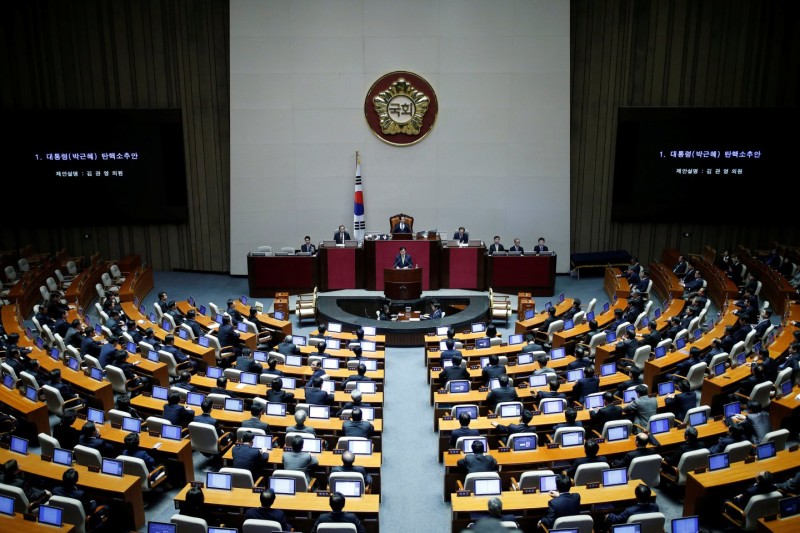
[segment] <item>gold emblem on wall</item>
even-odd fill
[[[410,72],[393,72],[382,77],[373,84],[365,99],[365,115],[368,123],[373,132],[386,143],[398,146],[412,145],[420,141],[429,133],[435,122],[438,109],[438,103],[432,87],[422,78]]]

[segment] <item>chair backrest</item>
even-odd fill
[[[649,345],[644,345],[639,347],[635,351],[633,360],[635,366],[642,370],[643,370],[650,354],[651,349]]]
[[[675,418],[675,414],[671,412],[665,412],[663,413],[657,413],[650,416],[648,420],[648,431],[649,429],[649,424],[654,421],[664,419],[670,420],[669,421],[670,428],[673,426],[673,422]]]
[[[260,435],[265,436],[266,432],[262,429],[258,428],[244,427],[239,427],[236,431],[236,439],[240,442],[244,434],[249,431],[254,435]]]
[[[115,458],[123,463],[123,473],[127,475],[132,475],[140,478],[142,491],[147,493],[150,489],[149,480],[148,482],[149,474],[146,465],[143,459],[124,455],[120,455]]]
[[[182,330],[186,331],[189,339],[191,340],[195,340],[197,338],[196,337],[192,329],[188,324],[184,323],[179,326]]]
[[[763,409],[767,409],[771,401],[770,394],[774,385],[771,381],[766,381],[757,384],[751,391],[750,398],[753,401],[758,401],[761,405]]]
[[[713,356],[708,366],[709,368],[714,369],[716,365],[724,361],[728,360],[730,356],[727,352],[723,352]]]
[[[684,418],[683,423],[688,424],[690,419],[690,415],[700,412],[706,412],[707,419],[711,420],[711,408],[707,404],[688,409]]]
[[[45,395],[45,401],[50,412],[62,416],[64,413],[63,409],[64,401],[59,391],[50,385],[43,385],[41,389]]]
[[[476,480],[495,479],[500,479],[500,476],[498,472],[473,472],[466,475],[464,483],[464,490],[468,490],[474,493],[475,483]]]
[[[62,448],[58,440],[47,433],[42,432],[38,434],[38,439],[40,447],[40,454],[48,456],[53,457],[55,448]]]
[[[20,371],[19,377],[25,384],[32,387],[38,391],[40,388],[36,379],[33,375],[25,371]]]
[[[18,267],[21,272],[26,272],[30,270],[30,266],[26,258],[23,257],[18,260]]]
[[[296,492],[308,492],[308,483],[304,471],[295,470],[275,469],[271,477],[294,479]]]
[[[243,522],[242,529],[242,533],[278,533],[282,531],[282,528],[280,523],[276,521],[255,519],[248,519]]]
[[[765,434],[760,443],[774,442],[777,451],[783,451],[785,448],[791,432],[787,429],[781,429],[772,431]]]
[[[743,528],[746,531],[756,530],[758,519],[770,515],[775,515],[779,513],[779,501],[783,496],[779,491],[774,491],[770,493],[753,496],[748,502],[744,509],[745,523]]]
[[[106,372],[106,376],[111,383],[114,392],[122,394],[128,394],[127,381],[123,370],[113,365],[108,365],[105,370]]]
[[[44,301],[49,301],[50,299],[50,293],[45,286],[41,285],[39,289],[40,293]]]
[[[153,302],[153,306],[154,312],[156,316],[159,320],[160,321],[164,314],[161,307],[158,302]]]
[[[576,486],[583,486],[589,483],[598,482],[602,482],[602,471],[611,468],[607,462],[598,462],[596,463],[588,463],[579,465],[575,473],[574,482]]]
[[[517,406],[520,413],[523,411],[524,407],[521,401],[508,401],[504,402],[498,402],[495,406],[493,413],[500,413],[503,408],[507,406]]]
[[[743,441],[732,443],[725,447],[724,452],[729,454],[729,459],[731,463],[744,461],[744,460],[751,455],[752,449],[752,443],[748,440],[743,440]]]
[[[586,311],[580,311],[576,312],[572,319],[575,326],[580,325],[584,322],[586,313]]]
[[[46,280],[46,284],[47,288],[50,292],[54,292],[59,290],[59,286],[58,285],[53,277],[48,277]]]
[[[617,326],[615,333],[616,333],[617,339],[621,339],[626,331],[627,327],[631,325],[630,322],[626,321]]]
[[[553,441],[559,444],[562,444],[561,438],[564,433],[568,432],[581,431],[584,435],[584,442],[585,440],[585,428],[579,427],[560,427],[555,430],[553,437]]]
[[[681,457],[677,466],[678,476],[675,484],[682,486],[686,484],[688,473],[693,471],[698,468],[707,467],[709,452],[707,449],[700,449],[684,453]]]
[[[110,273],[113,278],[118,278],[122,277],[122,273],[119,268],[118,265],[114,264],[110,266]]]
[[[242,488],[251,489],[254,485],[254,481],[252,473],[247,469],[228,467],[221,467],[218,473],[226,473],[231,475],[232,485],[233,488]]]
[[[220,450],[218,444],[216,429],[212,425],[198,422],[190,422],[188,426],[192,448],[194,450],[206,454],[214,455],[218,454]]]
[[[634,514],[629,517],[627,522],[628,524],[637,523],[641,523],[640,533],[663,533],[666,520],[666,516],[660,512],[652,512],[650,513],[642,513]]]
[[[2,368],[3,373],[12,376],[15,382],[19,381],[20,377],[17,374],[15,370],[11,366],[4,362],[0,364],[0,368]]]
[[[156,432],[161,435],[161,430],[162,426],[167,425],[172,425],[170,421],[166,419],[159,417],[154,416],[150,416],[146,419],[145,424],[148,431]]]
[[[633,459],[628,469],[628,479],[639,479],[645,484],[650,487],[655,487],[659,485],[660,481],[660,476],[662,456],[657,454],[647,456],[639,457]]]
[[[171,522],[177,525],[177,533],[207,533],[208,527],[206,522],[204,519],[178,514],[173,514],[170,519]]]
[[[530,488],[534,488],[539,489],[539,479],[544,476],[554,475],[554,471],[544,469],[546,470],[538,470],[526,471],[521,474],[518,484],[519,486],[519,490]]]
[[[0,494],[9,497],[14,498],[15,501],[14,508],[15,513],[27,513],[30,503],[22,488],[2,483],[0,483]]]
[[[564,320],[556,320],[551,322],[547,330],[547,334],[549,342],[552,342],[554,333],[558,332],[563,330],[564,326]]]
[[[99,451],[93,448],[81,445],[75,445],[74,450],[76,463],[83,466],[95,466],[100,468],[102,464],[102,457]]]
[[[691,320],[687,328],[688,333],[692,333],[699,327],[701,318],[698,316]]]
[[[633,433],[633,422],[630,420],[625,419],[621,420],[612,420],[605,422],[601,433],[601,437],[608,440],[608,433],[609,429],[616,427],[627,427],[629,436]]]
[[[77,266],[75,261],[68,261],[66,264],[67,271],[68,275],[74,276],[73,275],[77,274]]]
[[[214,351],[216,359],[220,360],[221,356],[221,352],[222,348],[218,338],[215,335],[207,334],[203,336],[208,339],[210,348],[211,346]]]
[[[747,334],[744,341],[745,343],[745,351],[749,353],[752,351],[754,342],[756,339],[757,329],[751,329]]]
[[[333,490],[332,488],[336,480],[355,481],[360,481],[361,485],[360,486],[361,488],[360,493],[362,496],[365,492],[365,481],[364,477],[361,473],[357,472],[331,472],[328,478],[328,484],[329,490]]]
[[[117,424],[121,425],[124,418],[132,418],[131,414],[127,412],[115,409],[110,409],[108,413],[109,423],[112,424]]]
[[[692,366],[687,373],[686,377],[690,385],[692,391],[702,386],[705,374],[707,367],[707,363],[701,362]]]
[[[350,441],[371,441],[371,439],[365,437],[345,436],[337,438],[336,449],[347,449]]]
[[[172,315],[171,315],[167,313],[163,314],[161,318],[162,324],[165,319],[169,323],[171,328],[171,332],[175,330],[177,326],[175,320]]]
[[[114,286],[113,281],[110,276],[107,272],[105,272],[101,274],[101,279],[103,286],[107,288],[112,287]]]
[[[62,522],[68,524],[72,524],[76,527],[72,530],[76,533],[86,533],[86,517],[83,504],[80,500],[72,498],[59,496],[51,496],[47,504],[62,509]]]
[[[294,247],[290,246],[285,246],[281,247],[281,253],[287,253],[291,255],[295,255],[295,251]]]
[[[642,311],[635,319],[633,324],[635,329],[637,329],[637,330],[641,328],[641,324],[644,318],[648,316],[646,312]]]
[[[730,352],[730,358],[735,359],[741,352],[745,351],[745,346],[746,346],[744,341],[740,341],[736,343],[735,343],[732,348]]]
[[[7,278],[8,282],[12,282],[16,281],[17,277],[16,271],[13,266],[10,265],[5,267],[5,274]]]
[[[593,312],[595,308],[597,302],[597,298],[592,298],[589,302],[586,308],[585,312],[588,313]]]
[[[206,398],[212,401],[212,405],[217,406],[224,406],[225,400],[229,397],[223,394],[217,393],[210,393],[206,395]]]
[[[159,361],[167,365],[168,375],[171,377],[178,377],[177,367],[178,365],[174,357],[171,353],[161,350],[157,352],[159,357]]]
[[[591,515],[585,514],[587,515],[581,515],[563,516],[556,519],[552,529],[578,529],[578,533],[592,533],[594,525],[593,519]]]
[[[102,370],[102,368],[100,364],[98,359],[94,356],[86,354],[87,355],[83,355],[83,361],[85,361],[86,365],[91,368],[96,368]]]
[[[356,525],[351,523],[322,523],[317,526],[316,532],[321,533],[356,533],[357,531]]]
[[[273,247],[264,245],[265,246],[258,246],[257,249],[258,252],[263,252],[268,254],[272,254],[272,248]]]
[[[450,416],[456,417],[456,410],[459,408],[470,407],[474,407],[480,414],[480,410],[477,404],[458,404],[452,406],[450,412]]]
[[[229,380],[234,379],[238,380],[240,378],[242,371],[234,368],[227,368],[223,370],[224,377]]]
[[[757,285],[755,291],[754,290],[754,295],[757,296],[759,295],[762,287],[762,283],[761,281],[757,281]]]
[[[538,445],[538,441],[537,434],[533,432],[519,432],[521,433],[516,433],[509,435],[508,439],[506,442],[506,446],[512,450],[514,449],[514,441],[518,438],[522,438],[533,437],[536,441]]]

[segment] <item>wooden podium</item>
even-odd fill
[[[415,300],[420,298],[422,290],[422,282],[423,268],[404,269],[384,268],[384,289],[385,297],[394,300]]]

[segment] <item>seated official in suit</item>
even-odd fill
[[[589,410],[590,418],[592,422],[598,430],[601,430],[606,422],[622,419],[622,410],[620,406],[614,404],[615,398],[613,392],[609,391],[605,391],[603,394],[604,407],[592,409]]]
[[[479,436],[480,434],[478,430],[469,427],[471,420],[471,415],[467,412],[460,412],[458,419],[460,427],[452,431],[450,436],[449,443],[450,448],[455,448],[458,438],[463,437]]]
[[[350,234],[346,231],[344,225],[340,225],[338,231],[334,235],[334,240],[336,244],[343,244],[347,240],[351,240]]]
[[[573,480],[578,468],[578,467],[584,464],[587,464],[608,462],[606,456],[598,455],[599,451],[599,445],[596,440],[590,438],[584,442],[584,450],[585,456],[575,459],[569,469],[563,472],[565,474]]]
[[[245,431],[242,436],[241,443],[237,443],[232,450],[233,463],[233,467],[244,469],[250,471],[255,479],[261,475],[266,470],[269,465],[269,452],[251,447],[254,440],[254,434],[250,431]]]
[[[292,527],[287,521],[283,511],[271,508],[275,500],[275,493],[273,489],[267,488],[260,495],[260,507],[254,507],[247,509],[244,515],[244,519],[267,520],[278,522],[282,531],[291,531]]]
[[[554,431],[560,428],[575,427],[583,427],[583,423],[581,421],[577,421],[577,411],[571,407],[568,407],[564,412],[564,416],[565,422],[556,424],[552,427]]]
[[[484,444],[481,440],[477,440],[472,443],[472,454],[468,454],[457,462],[457,466],[467,473],[492,472],[497,472],[499,469],[497,461],[493,456],[485,454]]]
[[[491,255],[495,252],[500,251],[505,251],[505,250],[503,246],[500,242],[500,237],[496,235],[493,239],[493,243],[490,245],[488,254]]]
[[[267,391],[266,400],[273,403],[292,403],[294,400],[294,394],[290,392],[282,391],[282,379],[274,379],[270,386],[270,390]]]
[[[374,426],[369,420],[363,420],[362,410],[358,407],[352,409],[350,420],[343,422],[342,427],[343,435],[347,437],[360,437],[369,438],[373,436],[374,432]]]
[[[497,403],[508,401],[518,401],[518,395],[516,390],[510,382],[510,379],[508,375],[503,375],[498,378],[500,386],[490,391],[487,396],[486,405],[493,411],[496,407]]]
[[[413,267],[414,265],[412,257],[406,253],[406,247],[400,247],[399,253],[395,258],[394,264],[394,268],[399,269],[408,269]]]
[[[307,417],[307,412],[304,410],[296,410],[294,414],[295,424],[287,427],[286,432],[287,434],[293,432],[307,433],[313,436],[316,436],[315,429],[305,424]]]
[[[457,232],[454,233],[453,240],[457,240],[459,243],[463,243],[465,244],[469,242],[469,236],[464,227],[459,227]]]
[[[524,250],[522,246],[521,248],[520,240],[519,238],[515,238],[513,242],[514,242],[513,247],[512,245],[509,249],[510,252],[520,252],[520,253],[524,252]]]
[[[206,397],[201,404],[201,414],[196,416],[193,421],[210,425],[215,429],[217,436],[221,436],[223,432],[218,420],[215,419],[211,414],[213,406],[213,401]]]
[[[519,423],[515,423],[507,425],[499,424],[492,420],[491,425],[496,428],[498,434],[503,435],[508,435],[520,433],[536,432],[536,427],[530,424],[533,417],[533,414],[529,409],[524,409],[521,414]]]
[[[163,418],[164,418],[174,425],[185,427],[194,420],[195,414],[193,410],[186,408],[180,404],[181,395],[177,392],[170,392],[168,395],[168,401],[163,408]]]
[[[291,450],[283,452],[283,468],[287,470],[297,470],[303,472],[308,482],[310,483],[314,468],[318,464],[318,460],[308,452],[303,452],[304,438],[296,434],[290,441]]]
[[[115,457],[115,451],[112,445],[101,438],[99,433],[93,421],[86,421],[81,429],[81,435],[79,439],[79,444],[97,450],[104,457]]]
[[[402,233],[411,233],[412,231],[404,216],[401,216],[399,222],[393,227],[392,232],[393,234]]]
[[[639,484],[635,490],[635,494],[637,502],[620,513],[616,514],[612,513],[606,515],[606,521],[611,524],[623,524],[627,522],[630,516],[637,514],[652,513],[659,512],[659,506],[655,503],[651,502],[651,490],[647,485]]]
[[[539,525],[549,528],[552,528],[558,518],[564,516],[571,516],[580,514],[580,503],[581,499],[580,494],[569,492],[572,485],[570,478],[564,475],[558,475],[556,478],[556,491],[550,493],[551,499],[548,503],[548,513],[540,520]]]
[[[674,467],[678,465],[682,456],[689,452],[705,448],[704,443],[698,439],[698,430],[692,426],[687,426],[684,432],[684,442],[678,445],[676,449],[671,454],[666,456],[664,460],[667,465]]]
[[[332,467],[331,471],[332,473],[339,472],[352,472],[361,474],[364,478],[366,486],[371,486],[372,482],[371,476],[364,467],[354,465],[356,457],[352,451],[347,450],[342,455],[342,465]]]
[[[251,417],[241,422],[241,427],[246,428],[251,428],[263,430],[268,436],[270,433],[270,428],[268,423],[261,420],[261,417],[263,413],[263,408],[261,404],[253,402],[250,409]]]
[[[139,433],[132,432],[124,437],[125,448],[121,454],[130,457],[138,458],[143,460],[149,473],[156,468],[156,463],[152,456],[146,451],[140,448],[140,442]]]
[[[443,368],[439,375],[439,383],[444,387],[448,381],[457,380],[471,380],[471,377],[467,368],[461,366],[463,358],[460,353],[456,353],[451,360],[453,365]]]
[[[308,235],[304,237],[304,244],[301,245],[300,251],[305,253],[316,254],[316,249],[315,245],[311,242],[311,238]]]
[[[440,304],[437,302],[433,302],[432,305],[432,311],[430,315],[430,319],[438,319],[442,318],[443,314]]]
[[[482,377],[487,385],[492,378],[498,378],[502,375],[506,374],[506,366],[499,364],[499,356],[496,354],[490,354],[488,365],[484,366],[482,370]]]
[[[550,251],[549,250],[549,248],[545,245],[545,241],[544,237],[539,237],[537,244],[534,248],[533,251],[537,253]]]
[[[329,499],[329,504],[331,509],[331,513],[323,513],[316,521],[312,529],[312,533],[316,533],[319,525],[327,523],[349,523],[355,525],[357,533],[365,533],[365,529],[363,525],[355,514],[350,512],[343,512],[345,504],[345,499],[344,495],[338,492],[334,492]]]
[[[681,421],[685,418],[686,412],[690,409],[696,407],[697,403],[697,397],[694,391],[692,391],[689,381],[684,379],[679,382],[678,387],[680,391],[678,395],[672,394],[668,394],[665,398],[665,404],[666,410],[674,413],[676,418]]]

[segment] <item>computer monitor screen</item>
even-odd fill
[[[449,393],[466,393],[470,391],[470,382],[466,380],[455,380],[449,382],[450,386]]]
[[[439,349],[442,351],[444,351],[448,349],[446,345],[446,341],[444,340],[443,340],[439,342]]]
[[[268,360],[268,356],[267,352],[257,350],[253,352],[253,357],[255,361],[262,363],[266,363]]]
[[[603,377],[613,375],[616,373],[616,363],[611,362],[613,363],[608,363],[601,365],[601,377]]]
[[[741,413],[741,406],[739,402],[732,402],[724,405],[724,417],[728,418]]]
[[[25,391],[25,395],[27,399],[31,401],[36,402],[38,401],[38,393],[36,389],[30,386],[26,386]]]
[[[559,303],[563,303],[565,299],[565,295],[566,294],[563,293],[559,294],[558,299]]]
[[[702,329],[698,328],[694,331],[693,335],[695,340],[699,340],[701,338],[702,334]]]
[[[208,527],[207,532],[208,533],[238,533],[238,530],[236,528],[218,527]]]
[[[680,350],[684,348],[686,344],[686,337],[681,337],[675,341],[675,346],[676,350]]]
[[[633,523],[631,524],[623,524],[613,525],[611,529],[611,533],[641,533],[641,523]]]
[[[550,353],[550,359],[554,361],[566,357],[566,353],[565,348],[561,347],[563,348],[553,348]]]
[[[574,326],[574,322],[572,319],[568,319],[564,321],[564,323],[563,330],[567,331],[572,329]]]
[[[488,451],[488,442],[486,437],[465,437],[462,441],[462,451],[465,453],[473,453],[472,447],[474,442],[479,441],[483,443],[483,447],[484,451]]]
[[[363,406],[361,407],[362,413],[362,419],[365,420],[371,421],[375,420],[375,408],[373,407],[367,406]]]
[[[354,480],[336,479],[332,484],[332,491],[340,493],[346,497],[360,497],[362,493],[362,482],[359,480]],[[476,485],[477,487],[477,480]]]
[[[436,335],[439,336],[446,336],[449,329],[449,326],[438,326],[436,329]]]
[[[10,389],[14,388],[14,383],[15,385],[14,378],[9,374],[4,374],[3,377],[3,382],[4,386]]]
[[[254,448],[264,450],[272,450],[272,441],[270,435],[253,435],[252,447]]]
[[[584,400],[584,407],[588,409],[597,408],[601,408],[604,406],[603,393],[598,393],[596,394],[587,395]]]
[[[314,419],[330,419],[330,407],[326,405],[310,405],[309,407],[308,414],[309,418]]]
[[[561,434],[561,445],[565,447],[583,445],[584,437],[584,431],[568,431]]]
[[[781,393],[783,396],[787,396],[792,393],[791,392],[793,389],[793,383],[791,379],[787,379],[786,381],[782,382],[780,386]]]
[[[610,307],[610,303],[609,302],[605,302],[603,306],[603,311],[604,313],[608,311],[609,311]]]
[[[658,384],[658,396],[665,396],[669,394],[673,394],[675,391],[675,386],[673,381],[666,381]]]
[[[28,440],[15,436],[11,436],[10,441],[9,447],[11,451],[21,454],[26,455],[28,454]]]
[[[243,294],[240,298],[240,302],[244,305],[247,305],[248,298],[244,295]]]
[[[476,344],[475,345],[477,349],[480,349],[489,348],[491,343],[489,338],[481,338],[476,340]]]
[[[635,326],[631,324],[630,324],[626,326],[626,331],[633,332],[635,332]]]
[[[87,410],[87,419],[97,424],[104,424],[104,411],[90,407]]]
[[[232,474],[222,473],[207,472],[206,481],[206,486],[208,489],[231,490],[232,486]]]
[[[757,446],[757,456],[758,460],[762,460],[770,458],[775,457],[777,452],[775,442],[766,442]]]
[[[274,314],[274,319],[282,321],[285,320],[285,315],[284,311],[275,311]]]
[[[494,390],[496,388],[500,387],[500,385],[499,378],[491,378],[489,381],[488,387],[490,390]]]
[[[609,343],[613,342],[617,339],[616,332],[614,331],[607,331],[605,332],[606,336],[606,342]]]
[[[205,395],[201,393],[193,392],[188,392],[186,401],[187,405],[197,406],[201,406],[205,399]]]
[[[50,356],[53,360],[57,362],[60,361],[60,351],[56,348],[52,348],[50,351]]]
[[[68,368],[69,368],[74,371],[78,371],[80,367],[80,363],[77,359],[73,357],[69,357],[67,361]]]
[[[57,527],[62,527],[62,516],[63,510],[60,508],[48,505],[39,505],[38,518],[39,523]]]
[[[165,387],[157,386],[153,386],[151,394],[153,398],[163,400],[167,400],[168,396],[168,389]]]
[[[217,324],[221,325],[223,321],[223,315],[218,313],[218,314],[215,315],[214,320]]]
[[[627,468],[615,468],[602,471],[602,485],[606,487],[627,484]]]
[[[122,461],[113,459],[103,458],[101,465],[101,472],[105,474],[121,477],[123,474],[123,465]]]
[[[545,303],[544,308],[545,309],[550,309],[548,308],[552,307],[552,302],[549,301]]]
[[[239,322],[236,326],[237,331],[244,333],[248,333],[248,328],[246,323],[244,322]]]
[[[517,359],[517,363],[518,365],[522,365],[531,364],[533,361],[533,357],[531,353],[520,353]]]
[[[330,332],[335,333],[341,333],[342,331],[342,325],[343,324],[339,323],[330,322],[327,326],[327,330]]]
[[[165,317],[162,322],[161,327],[166,331],[172,331],[172,326],[171,322],[167,319]]]
[[[98,381],[102,381],[103,379],[103,374],[101,369],[95,367],[91,367],[90,370],[90,377]]]
[[[638,394],[636,393],[635,389],[628,389],[624,391],[623,392],[623,402],[625,403],[629,403],[638,398]]]
[[[362,392],[362,394],[376,394],[377,390],[377,386],[376,382],[372,381],[356,381],[356,388]]]
[[[302,346],[306,346],[307,342],[307,338],[305,336],[297,335],[292,335],[290,339],[292,343],[299,347]]]
[[[642,328],[646,328],[649,324],[649,320],[647,317],[643,317],[640,323],[640,327]]]
[[[219,367],[215,367],[211,366],[206,368],[206,377],[214,379],[221,377],[224,373],[223,369]]]
[[[522,408],[520,403],[516,403],[511,404],[501,405],[499,409],[499,416],[503,418],[510,417],[520,417]]]
[[[266,407],[266,414],[269,416],[276,416],[283,417],[286,415],[287,405],[288,404],[282,403],[267,402]]]
[[[377,360],[369,359],[362,359],[359,364],[363,364],[365,367],[367,371],[376,371],[378,367]]]
[[[340,366],[340,362],[338,358],[327,357],[322,359],[322,369],[331,369],[338,370]]]
[[[548,385],[548,376],[545,374],[538,374],[536,375],[532,375],[529,377],[530,387],[542,387]]]
[[[123,417],[121,423],[121,429],[128,432],[139,433],[141,432],[141,420],[136,418],[130,417]]]
[[[11,497],[3,495],[0,495],[0,514],[11,516],[14,516],[14,511],[15,499]]]
[[[524,315],[524,319],[527,320],[534,318],[535,314],[535,313],[534,309],[530,308],[525,310]]]
[[[719,453],[715,454],[709,455],[709,470],[713,471],[730,467],[729,466],[729,453]]]
[[[752,352],[757,354],[758,353],[759,353],[762,347],[762,343],[760,342],[758,342],[753,345]]]
[[[524,339],[524,338],[522,334],[512,334],[514,335],[509,335],[508,340],[508,344],[511,345],[517,345],[522,343]]]
[[[656,308],[654,312],[654,319],[658,320],[657,319],[661,317],[662,312],[660,308]]]
[[[296,389],[296,378],[290,377],[281,377],[282,387],[282,388],[287,389]]]
[[[561,399],[555,399],[551,400],[545,400],[541,402],[541,409],[544,414],[550,414],[563,412],[565,408],[564,403]]]
[[[676,518],[671,520],[671,533],[699,533],[699,516],[688,516],[690,517]]]
[[[475,480],[474,491],[475,496],[492,496],[501,494],[501,479],[497,478],[488,478],[486,479],[479,479]]]
[[[661,358],[665,356],[667,352],[667,347],[665,346],[656,346],[655,350],[654,351],[655,359],[657,359]]]
[[[567,382],[576,382],[584,377],[584,369],[576,369],[568,371],[566,376],[567,378]]]
[[[244,384],[251,385],[257,385],[259,377],[257,374],[250,372],[242,372],[239,376],[239,381]]]
[[[224,409],[229,411],[242,412],[243,410],[243,400],[236,398],[226,398],[224,404]]]
[[[587,322],[595,320],[595,315],[594,311],[592,311],[587,313],[586,312],[585,318]]]
[[[137,348],[135,343],[130,341],[126,343],[126,350],[131,354],[135,354]]]
[[[178,335],[181,339],[185,340],[189,340],[189,336],[188,331],[182,328],[181,328],[179,329],[178,330]]]
[[[670,423],[669,419],[659,419],[650,421],[650,431],[652,435],[659,434],[669,432],[670,428]]]
[[[453,413],[454,418],[457,419],[461,416],[461,414],[465,412],[469,414],[471,419],[473,420],[478,418],[478,410],[477,406],[471,405],[466,405],[464,406],[456,406]]]
[[[553,475],[546,475],[539,477],[539,492],[548,492],[556,490],[556,480],[557,476]]]
[[[701,411],[697,412],[689,414],[689,425],[694,427],[706,424],[708,420],[706,411]]]
[[[174,440],[181,440],[182,437],[181,432],[181,426],[173,425],[162,425],[161,432],[161,437],[164,438]]]
[[[607,434],[607,440],[610,442],[616,441],[625,440],[629,437],[629,430],[627,426],[613,426],[608,429]]]
[[[486,328],[486,324],[484,323],[472,323],[471,326],[471,332],[474,333],[485,332]]]
[[[53,463],[58,464],[65,466],[72,466],[73,460],[73,452],[70,450],[59,448],[55,448],[53,455]]]
[[[783,498],[779,500],[779,513],[781,518],[785,518],[797,515],[800,511],[800,496],[793,496],[791,497]]]
[[[347,449],[355,454],[360,455],[371,455],[372,451],[372,442],[369,440],[360,440],[352,439],[347,441]]]
[[[298,355],[286,355],[285,358],[285,365],[298,367],[302,366],[302,357]]]
[[[520,451],[530,451],[536,449],[537,445],[537,437],[534,435],[524,435],[522,436],[516,436],[513,441],[513,451],[517,452]]]
[[[147,359],[152,362],[157,363],[160,361],[159,356],[157,352],[153,350],[149,350],[147,354]]]
[[[377,343],[373,341],[366,340],[362,340],[360,343],[363,352],[375,352],[377,349]]]
[[[365,336],[375,336],[377,333],[376,327],[372,326],[362,326],[362,330],[363,330]]]
[[[720,362],[714,366],[714,376],[716,377],[721,376],[725,373],[726,367],[725,362]]]
[[[747,355],[745,352],[741,352],[736,356],[737,366],[741,366],[744,365],[747,359]]]
[[[103,334],[102,328],[102,325],[98,323],[99,324],[95,324],[95,333],[98,337],[99,336]]]
[[[204,316],[207,314],[207,310],[206,306],[202,305],[201,304],[198,308],[198,311],[199,315]]]
[[[296,493],[295,479],[276,477],[272,476],[269,480],[269,486],[276,494],[293,495]]]
[[[304,438],[302,451],[310,453],[321,453],[322,449],[322,443],[321,439],[315,438]]]

